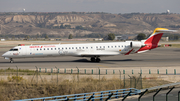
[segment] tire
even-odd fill
[[[91,59],[91,62],[95,62],[96,60],[93,56]]]

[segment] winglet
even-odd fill
[[[177,30],[171,30],[164,28],[156,28],[156,30],[155,28],[156,32],[177,32]]]

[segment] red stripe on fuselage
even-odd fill
[[[134,49],[131,50],[124,55],[129,55],[133,50]]]
[[[54,45],[46,45],[42,46],[29,46],[29,48],[44,48],[42,47],[46,48],[57,47]]]

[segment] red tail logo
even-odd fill
[[[138,50],[138,52],[141,51],[150,50],[158,47],[158,44],[163,34],[163,32],[170,31],[168,29],[164,28],[156,28],[149,38],[143,43],[147,46],[145,46],[143,47]]]

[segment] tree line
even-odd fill
[[[49,35],[45,33],[40,35],[39,34],[35,35],[23,35],[25,34],[14,35],[6,34],[8,35],[0,34],[0,38],[3,38],[7,40],[10,39],[12,40],[16,38],[17,39],[24,39],[28,40],[32,38],[35,39],[39,39],[39,38],[43,39],[42,38],[46,39],[53,38],[67,38],[65,37],[61,37],[57,35]],[[103,38],[107,40],[113,40],[115,39],[115,35],[114,33],[104,34],[96,33],[92,33],[87,35],[81,36],[77,36],[79,35],[74,36],[71,34],[68,35],[68,39],[77,38]],[[180,38],[180,34],[164,34],[163,37],[169,37],[169,40],[179,40]],[[138,41],[146,39],[152,34],[147,35],[143,33],[139,33],[135,39],[140,40]]]

